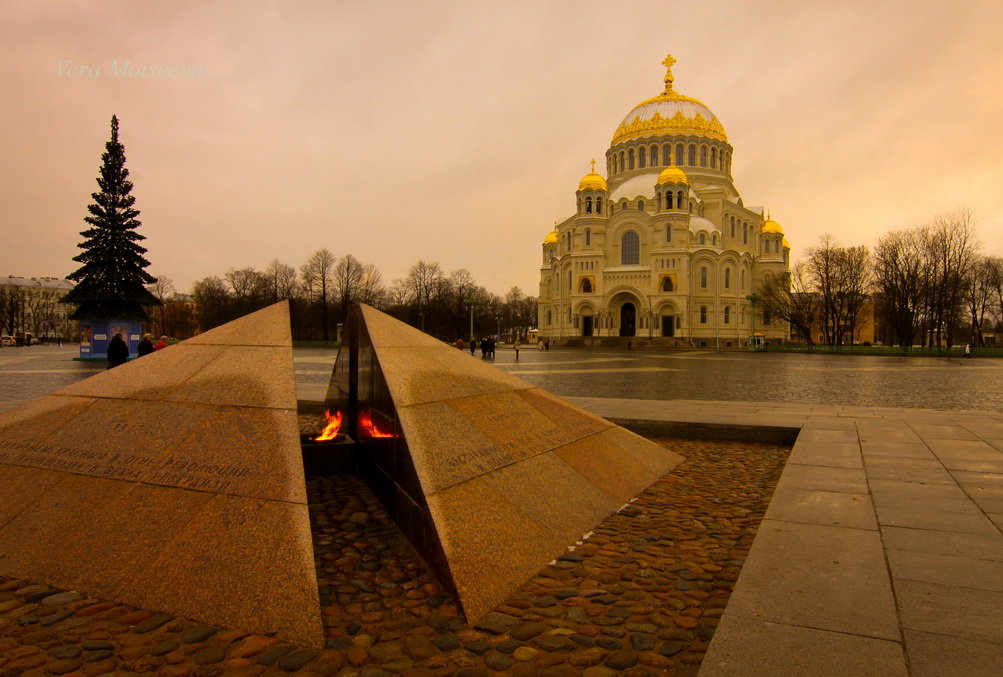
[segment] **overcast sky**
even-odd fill
[[[320,247],[377,265],[388,284],[420,258],[439,262],[445,271],[468,268],[480,284],[501,295],[514,285],[536,296],[541,243],[556,221],[571,214],[578,182],[595,158],[601,168],[615,127],[636,103],[662,92],[665,54],[674,54],[675,90],[704,102],[720,119],[734,148],[733,177],[746,205],[764,205],[783,227],[796,260],[826,232],[846,244],[874,244],[882,232],[914,226],[956,208],[970,208],[986,252],[1003,256],[1003,3],[998,0],[712,1],[508,1],[112,2],[1,0],[0,64],[2,151],[0,155],[0,275],[64,276],[72,272],[112,115],[118,114],[152,273],[170,278],[184,292],[198,279],[248,265],[263,269],[274,257],[297,268]],[[135,69],[178,66],[178,77],[134,77]]]

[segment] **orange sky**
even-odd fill
[[[747,205],[765,205],[784,228],[796,259],[825,232],[845,243],[872,245],[884,231],[917,225],[962,206],[971,210],[987,253],[1003,255],[1003,3],[996,0],[912,1],[636,2],[445,1],[407,2],[104,2],[0,0],[3,160],[0,164],[1,275],[63,276],[71,272],[111,115],[118,114],[153,274],[170,277],[183,292],[197,279],[235,267],[264,267],[273,257],[297,267],[321,247],[377,265],[388,284],[419,258],[438,261],[447,272],[466,267],[481,284],[502,295],[514,284],[535,296],[542,238],[573,209],[576,185],[594,156],[600,165],[617,124],[637,102],[661,92],[665,53],[675,55],[675,90],[703,101],[719,117],[735,150],[732,176]],[[118,71],[127,60],[132,67],[189,67],[177,77],[130,77]]]

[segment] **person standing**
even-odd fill
[[[969,343],[965,345],[965,357],[970,359],[972,356],[972,345],[973,344]]]
[[[110,341],[107,349],[108,369],[118,366],[127,362],[129,355],[129,349],[127,344],[124,340],[121,333],[116,333]]]
[[[518,338],[516,338],[514,342],[513,347],[515,354],[515,358],[518,362],[521,344]]]
[[[137,347],[137,358],[154,352],[154,346],[152,342],[152,335],[146,332]]]

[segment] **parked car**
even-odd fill
[[[0,336],[0,346],[8,346],[8,345],[12,346],[16,344],[15,339],[11,336]]]

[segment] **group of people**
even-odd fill
[[[481,339],[479,343],[482,358],[495,358],[496,342],[493,337],[488,336]],[[516,360],[519,360],[519,352],[522,345],[520,341],[516,339],[513,344]],[[475,356],[478,345],[478,342],[472,339],[469,344],[469,349],[472,356]],[[464,350],[466,345],[462,338],[458,338],[454,345],[460,350]]]
[[[127,363],[130,353],[128,345],[121,333],[116,333],[109,342],[107,351],[108,369]],[[167,336],[163,334],[155,345],[152,341],[153,335],[146,332],[137,346],[137,358],[165,348],[169,345]]]

